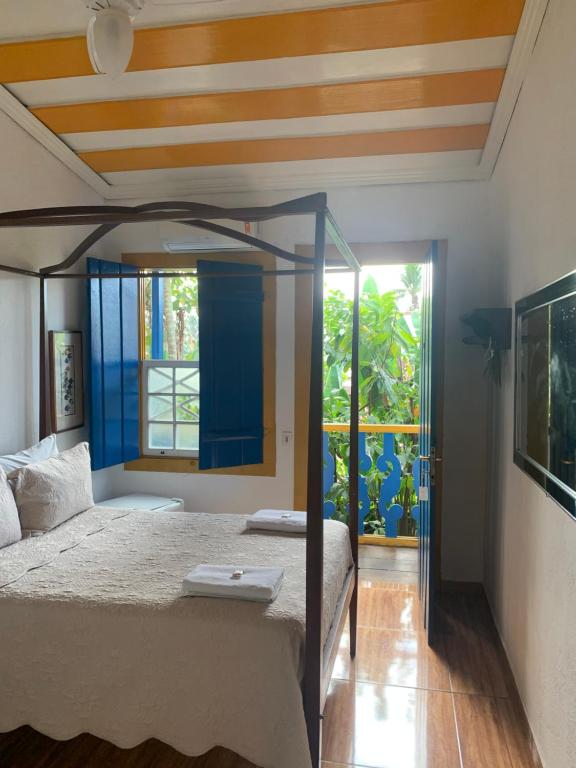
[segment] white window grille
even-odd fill
[[[185,361],[151,360],[142,362],[142,378],[143,454],[153,456],[178,456],[197,457],[199,450],[199,361]]]

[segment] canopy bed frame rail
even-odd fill
[[[47,428],[46,335],[46,281],[53,279],[140,279],[154,274],[173,276],[191,273],[183,270],[155,270],[126,274],[102,275],[66,272],[102,237],[122,224],[143,222],[172,221],[214,232],[267,252],[292,264],[307,266],[307,269],[268,270],[262,274],[286,277],[309,273],[312,277],[312,308],[308,456],[306,564],[306,634],[303,687],[303,699],[312,766],[319,768],[321,751],[321,722],[324,703],[341,632],[348,612],[350,616],[350,652],[353,657],[356,651],[358,548],[358,420],[359,264],[327,206],[326,193],[318,193],[271,206],[260,207],[226,208],[185,201],[154,202],[136,206],[72,206],[0,212],[0,228],[96,225],[96,229],[83,240],[65,260],[37,271],[0,264],[0,271],[39,279],[40,337],[40,432],[45,435]],[[354,271],[354,302],[353,306],[349,492],[349,528],[353,557],[353,566],[348,575],[326,643],[322,646],[323,569],[324,543],[322,477],[323,371],[323,288],[325,269],[325,242],[327,234],[337,248],[348,271]],[[314,253],[311,258],[295,254],[251,235],[214,223],[214,220],[263,221],[298,215],[313,215],[315,219]]]

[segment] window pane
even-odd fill
[[[149,396],[148,401],[148,418],[152,421],[173,421],[173,398],[165,396]]]
[[[182,396],[176,396],[176,421],[184,421],[199,422],[199,400],[197,396],[190,397]]]
[[[149,448],[157,450],[164,449],[173,449],[173,426],[171,422],[167,424],[149,424]]]
[[[157,285],[160,295],[160,305],[164,308],[160,317],[153,316],[153,309],[158,310],[158,304],[152,302],[152,280],[149,276],[143,279],[142,314],[144,319],[145,343],[144,359],[152,359],[152,329],[153,325],[160,331],[161,343],[161,350],[156,350],[156,358],[168,360],[198,360],[198,318],[197,295],[197,281],[196,276],[183,274],[178,277],[170,278],[158,278]]]
[[[187,425],[178,424],[176,427],[176,449],[180,450],[197,451],[199,448],[199,426],[196,424],[185,424]]]
[[[155,367],[148,370],[148,392],[152,393],[173,392],[173,370],[170,368],[165,368]]]
[[[183,394],[199,394],[199,372],[198,368],[178,368],[175,370],[176,376],[176,392]]]

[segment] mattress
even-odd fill
[[[262,768],[309,768],[310,764],[301,692],[305,630],[305,537],[246,531],[244,516],[172,512],[162,513],[93,508],[41,537],[24,540],[0,551],[0,731],[10,731],[26,723],[55,739],[69,739],[85,731],[126,749],[153,737],[188,755],[199,755],[220,744]],[[286,572],[278,600],[268,605],[231,600],[182,597],[181,580],[193,566],[202,563],[242,565],[282,565]],[[351,562],[349,535],[343,524],[325,521],[323,637],[328,633]]]

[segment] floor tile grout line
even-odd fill
[[[359,629],[378,630],[388,632],[398,632],[416,634],[423,633],[426,631],[422,629],[406,629],[395,627],[381,627],[370,625],[366,625],[358,624],[357,627]]]
[[[460,764],[460,768],[465,768],[464,763],[461,744],[460,731],[456,710],[454,693],[452,691],[451,696],[452,708],[456,738]]]
[[[363,685],[368,686],[384,688],[391,688],[405,690],[419,691],[423,693],[441,693],[453,696],[450,690],[442,689],[428,689],[411,686],[404,686],[387,683],[378,683],[370,681],[356,681],[343,678],[333,677],[330,679],[339,682],[349,683],[355,687]]]
[[[427,687],[390,683],[371,680],[356,680],[349,677],[345,677],[338,675],[333,675],[331,679],[346,681],[353,683],[362,683],[392,687],[411,688],[418,690],[426,690],[450,693],[456,696],[465,696],[485,698],[508,701],[511,701],[511,695],[498,695],[494,693],[485,693],[477,691],[464,691],[454,690],[452,686],[451,673],[448,665],[448,674],[451,688]],[[404,630],[386,629],[382,631],[397,632],[404,632]],[[369,628],[378,630],[380,628]]]
[[[455,730],[460,764],[460,768],[465,768],[464,765],[458,720],[456,710],[456,705],[452,681],[452,672],[449,663],[447,659],[447,666],[448,678],[451,691],[451,699]]]
[[[390,570],[400,572],[404,571],[418,573],[417,569],[410,563],[404,561],[382,560],[363,560],[359,567],[360,570]]]
[[[442,688],[434,688],[430,687],[426,688],[420,686],[404,685],[385,682],[380,682],[369,680],[358,680],[336,676],[332,676],[331,680],[335,680],[343,682],[348,682],[354,685],[358,684],[361,685],[369,685],[381,687],[406,689],[427,692],[436,692],[452,694],[451,690]]]
[[[372,768],[364,764],[356,763],[343,762],[335,763],[331,761],[323,760],[321,762],[329,766],[336,766],[337,768],[340,766],[346,766],[349,768]]]
[[[498,695],[487,693],[476,692],[460,691],[455,691],[453,690],[451,691],[454,696],[465,696],[483,698],[487,698],[497,700],[507,701],[511,701],[511,696],[506,696]]]
[[[369,625],[358,624],[356,629],[376,630],[380,630],[390,632],[416,633],[420,632],[424,632],[426,630],[408,629],[404,629],[392,627],[380,627]]]
[[[418,573],[417,569],[410,563],[400,562],[400,563],[389,560],[371,560],[369,565],[359,565],[359,570],[388,570],[400,572],[404,571],[412,573]],[[403,566],[405,567],[398,567]]]
[[[321,764],[329,766],[335,766],[339,768],[339,766],[347,766],[347,768],[374,768],[373,766],[369,766],[363,763],[350,763],[347,761],[343,761],[335,762],[327,760],[321,760]]]
[[[400,567],[391,567],[395,565],[412,566],[412,564],[404,562],[396,563],[391,560],[372,560],[372,559],[368,561],[371,563],[378,563],[382,564],[380,568],[371,564],[369,565],[361,565],[359,560],[359,570],[375,570],[384,569],[397,571],[401,571],[404,569]],[[417,570],[411,571],[409,567],[405,569],[409,572],[418,572]]]

